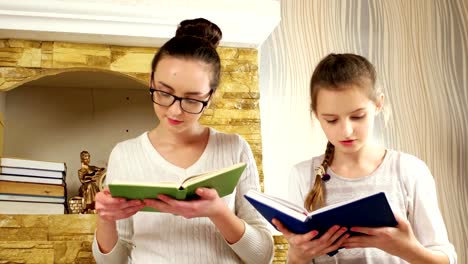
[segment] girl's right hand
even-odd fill
[[[341,228],[337,225],[333,226],[319,238],[311,240],[318,235],[318,232],[314,230],[304,234],[295,234],[291,232],[286,228],[277,219],[273,219],[273,223],[276,227],[284,236],[287,240],[289,244],[288,257],[288,263],[310,263],[313,258],[324,255],[330,252],[337,250],[349,236],[349,234],[342,235],[348,230],[345,227]]]
[[[110,222],[114,222],[117,220],[128,218],[136,213],[146,205],[141,200],[127,200],[124,198],[116,198],[112,197],[107,186],[103,191],[97,193],[95,197],[95,209],[101,220]]]

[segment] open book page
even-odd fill
[[[365,198],[366,197],[360,197],[358,198],[357,198],[342,202],[326,206],[313,211],[308,214],[310,216],[308,217],[312,217],[314,215],[327,211],[341,206],[352,203]]]
[[[190,185],[200,182],[205,180],[231,171],[243,166],[245,166],[245,163],[238,163],[231,166],[223,168],[218,170],[207,172],[200,174],[191,176],[187,178],[182,182],[181,186],[185,188]]]
[[[277,197],[269,196],[265,196],[269,199],[290,209],[298,212],[302,214],[307,214],[308,212],[306,209],[300,206],[294,204],[286,200]],[[262,193],[259,194],[262,195]]]
[[[304,221],[307,217],[307,210],[304,208],[296,205],[290,202],[280,198],[271,196],[254,190],[249,190],[247,195],[260,202],[272,208],[274,208],[290,216],[295,218],[300,221]]]
[[[110,184],[116,185],[135,186],[155,187],[164,187],[173,188],[177,189],[180,188],[180,184],[175,182],[160,182],[156,183],[140,182],[132,182],[119,180],[115,180]]]

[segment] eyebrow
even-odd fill
[[[321,116],[328,117],[332,117],[336,116],[336,114],[322,113]],[[349,113],[351,114],[367,109],[364,107],[360,107],[362,108],[359,108]]]
[[[199,92],[188,92],[183,94],[185,95],[183,96],[191,95],[195,95],[195,96],[199,95],[200,96],[204,95],[203,93]],[[169,85],[163,82],[159,81],[158,82],[159,84],[173,91],[175,91],[175,89]]]

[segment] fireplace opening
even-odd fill
[[[67,168],[67,198],[77,195],[80,184],[77,172],[81,165],[80,160],[80,152],[85,149],[91,154],[91,165],[107,168],[107,162],[110,152],[115,144],[121,141],[135,137],[157,125],[159,121],[154,113],[147,85],[124,75],[115,72],[71,70],[60,74],[47,76],[26,83],[5,93],[4,134],[4,143],[3,156],[37,160],[66,162]]]

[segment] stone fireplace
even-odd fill
[[[100,1],[85,0],[79,5],[72,1],[45,0],[40,4],[30,0],[13,2],[0,0],[0,16],[3,22],[0,28],[0,153],[4,156],[12,156],[30,159],[62,161],[67,163],[67,185],[68,199],[76,194],[80,184],[77,175],[79,164],[79,152],[84,149],[90,151],[92,164],[105,167],[112,146],[119,141],[133,137],[154,126],[158,121],[153,113],[147,90],[151,60],[159,45],[172,36],[179,21],[195,16],[202,16],[216,22],[223,30],[223,41],[218,49],[222,62],[222,80],[212,104],[202,117],[201,122],[221,131],[238,133],[248,141],[254,153],[263,186],[258,77],[258,47],[280,21],[279,3],[273,0],[251,1],[237,1],[234,7],[232,1],[184,1],[184,5],[174,1],[157,0],[150,2],[104,0]],[[91,245],[96,220],[94,215],[26,215],[0,215],[0,261],[28,263],[94,263],[91,251]],[[278,247],[276,261],[284,261],[284,239],[275,237]]]

